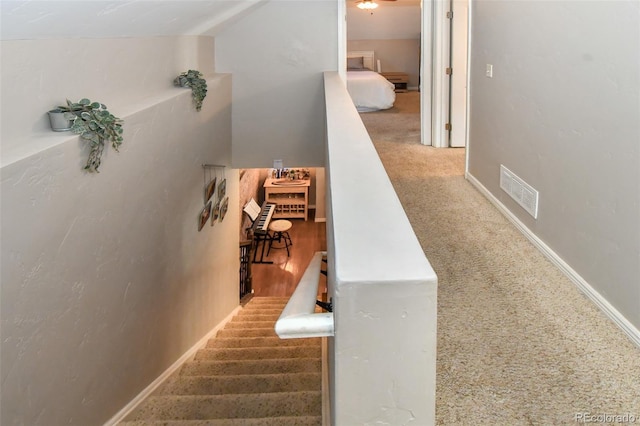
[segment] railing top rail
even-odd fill
[[[386,282],[415,282],[436,281],[436,276],[421,247],[377,153],[339,74],[335,72],[326,72],[324,76],[327,123],[327,167],[328,219],[331,229],[328,243],[333,251],[337,278],[342,282],[359,282],[363,284]]]
[[[281,314],[275,325],[275,330],[279,337],[284,339],[291,338],[321,337],[332,336],[334,332],[334,319],[332,313],[316,313],[315,309],[322,262],[327,252],[316,252],[300,280],[293,294]]]

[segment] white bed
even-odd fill
[[[387,109],[392,107],[395,101],[395,89],[394,85],[381,75],[374,71],[374,51],[353,51],[348,53],[347,58],[347,89],[356,107],[359,112],[366,112]]]

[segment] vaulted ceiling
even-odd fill
[[[1,0],[0,5],[1,28],[0,35],[2,40],[61,38],[96,38],[186,35],[214,35],[225,25],[269,0],[111,0],[47,0]]]

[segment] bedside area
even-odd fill
[[[401,72],[381,72],[380,74],[384,77],[389,81],[394,84],[396,93],[408,92],[407,86],[409,79],[408,74]]]

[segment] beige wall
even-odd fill
[[[640,130],[638,94],[640,90],[640,22],[637,3],[626,1],[588,2],[493,1],[473,3],[471,40],[469,172],[615,309],[638,329],[640,325],[640,267]],[[499,168],[502,163],[541,193],[538,220],[533,219],[499,188]],[[486,64],[493,64],[493,78],[485,77]]]
[[[92,425],[104,423],[220,322],[238,305],[238,172],[230,168],[231,146],[231,76],[213,74],[213,39],[193,37],[77,39],[5,41],[2,45],[2,187],[1,306],[2,424],[49,425]],[[99,174],[87,174],[82,170],[87,152],[76,136],[48,131],[45,112],[56,104],[85,96],[106,103],[111,111],[125,120],[124,142],[119,153],[107,150]],[[197,231],[197,218],[203,206],[203,163],[225,164],[229,211],[224,221]],[[209,92],[200,113],[194,110],[189,90],[172,87],[173,76],[190,67],[198,68],[208,76]]]
[[[219,71],[233,73],[233,163],[235,167],[250,168],[272,168],[274,159],[282,159],[285,166],[315,167],[324,165],[324,135],[325,131],[322,72],[326,70],[337,70],[338,57],[336,28],[338,17],[336,3],[322,0],[299,2],[281,1],[269,2],[221,33],[216,38],[216,66]]]

